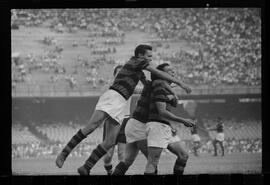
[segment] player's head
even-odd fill
[[[217,118],[217,120],[218,124],[222,124],[222,119],[219,115]]]
[[[116,76],[123,66],[124,65],[118,65],[114,67],[113,75]]]
[[[158,64],[157,69],[165,72],[172,76],[175,76],[175,73],[172,67],[167,63],[163,63],[159,65]],[[152,73],[151,74],[151,79],[152,81],[157,79],[161,79]]]
[[[138,45],[135,49],[134,53],[136,58],[143,59],[149,62],[152,60],[152,47],[149,45]]]
[[[159,65],[155,68],[157,69],[165,72],[165,68],[170,65],[167,63],[163,63]],[[153,81],[161,78],[158,77],[158,76],[152,73],[151,74],[151,80]]]

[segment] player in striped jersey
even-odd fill
[[[152,87],[152,83],[150,80],[149,83],[146,85],[144,87],[141,95],[137,102],[136,107],[131,117],[126,126],[125,131],[126,139],[127,141],[125,153],[125,160],[119,163],[116,167],[113,173],[113,175],[124,175],[128,169],[132,164],[135,160],[137,156],[139,151],[141,151],[145,156],[147,159],[147,152],[146,129],[146,123],[148,120],[149,109],[150,97]],[[172,95],[167,97],[169,101],[170,100],[174,99],[176,95],[174,93],[171,89],[172,88],[161,80],[157,80],[153,83],[156,85],[158,84],[162,86],[170,92],[172,93]]]
[[[157,168],[160,156],[164,148],[166,148],[171,152],[177,156],[173,171],[177,175],[183,174],[186,163],[188,159],[188,153],[184,149],[181,143],[179,138],[176,133],[172,132],[172,128],[169,122],[173,121],[181,123],[188,127],[191,127],[195,125],[191,119],[185,119],[175,115],[171,111],[172,107],[176,107],[178,103],[174,104],[172,102],[167,100],[166,96],[172,94],[159,85],[153,85],[152,87],[150,107],[149,114],[149,120],[146,125],[147,127],[146,132],[147,130],[148,159],[144,174],[147,175],[153,175],[157,174]],[[170,65],[166,63],[162,65],[162,69],[170,75],[174,75],[174,71],[172,69]],[[159,79],[156,75],[151,74],[152,81]],[[163,81],[167,83],[167,81]]]
[[[118,160],[120,161],[124,161],[124,156],[126,139],[124,131],[125,127],[126,124],[130,116],[130,110],[131,98],[130,96],[126,105],[125,111],[125,116],[118,135],[115,145],[117,145],[117,152]],[[113,166],[111,162],[113,157],[115,146],[114,146],[110,148],[103,158],[104,166],[105,169],[108,175],[111,175],[113,171]],[[107,134],[105,133],[109,132],[110,126],[109,120],[108,122],[107,119],[104,123],[103,130],[103,142],[105,139]],[[123,66],[122,65],[117,65],[114,69],[113,74],[114,78],[116,76]],[[137,88],[134,92],[139,93],[140,93],[141,90],[136,87]]]
[[[93,167],[107,152],[111,147],[115,145],[116,139],[120,130],[121,124],[124,118],[124,110],[128,100],[132,95],[137,84],[141,80],[144,85],[146,83],[145,76],[142,70],[146,70],[158,76],[163,79],[167,80],[174,83],[178,85],[189,93],[191,92],[191,89],[179,80],[157,69],[156,69],[154,65],[150,63],[152,59],[152,47],[148,45],[140,45],[135,48],[135,56],[131,57],[129,61],[124,64],[120,71],[115,78],[113,83],[110,87],[106,92],[102,94],[97,103],[95,110],[90,119],[88,124],[74,135],[61,152],[56,159],[56,165],[60,168],[62,167],[65,160],[72,150],[84,139],[90,134],[98,127],[107,119],[110,123],[110,128],[106,139],[95,148],[92,152],[90,156],[85,162],[83,166],[79,167],[77,171],[81,175],[89,175],[90,171]]]
[[[131,97],[130,97],[127,102],[124,113],[124,119],[121,126],[119,133],[117,137],[115,145],[117,145],[117,153],[118,159],[120,162],[124,161],[125,151],[126,140],[125,131],[125,127],[127,123],[127,122],[130,118],[130,113]],[[113,166],[111,162],[113,157],[115,146],[114,146],[110,148],[106,154],[103,159],[104,165],[104,167],[108,175],[111,175],[113,171]],[[108,122],[107,119],[104,123],[103,130],[103,142],[105,139],[107,134],[105,133],[109,132],[110,126],[109,120]],[[117,65],[114,69],[113,73],[114,77],[116,76],[123,66],[121,65]],[[142,90],[143,89],[137,86],[134,91],[134,94],[141,94]]]

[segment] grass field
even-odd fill
[[[232,174],[236,173],[247,174],[260,174],[262,171],[262,154],[239,154],[228,154],[223,157],[219,156],[218,157],[214,157],[208,154],[202,154],[198,157],[194,157],[191,153],[184,174]],[[12,174],[15,175],[77,175],[77,168],[83,164],[87,157],[82,157],[78,158],[74,157],[69,157],[66,161],[63,167],[60,169],[56,166],[54,162],[54,158],[47,159],[43,158],[37,159],[12,159]],[[172,174],[172,170],[176,157],[170,153],[166,155],[162,155],[160,160],[159,167],[159,174]],[[145,168],[146,160],[143,155],[139,154],[133,165],[132,165],[126,175],[137,175],[143,174]],[[104,175],[106,174],[102,164],[103,164],[101,159],[92,170],[91,173],[93,175]],[[115,166],[117,163],[117,159],[116,155],[113,159],[113,165]]]

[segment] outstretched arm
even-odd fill
[[[152,65],[149,65],[144,69],[156,75],[165,80],[169,81],[178,85],[182,88],[188,93],[192,92],[191,91],[190,87],[189,87],[178,79],[177,79],[166,73],[162,71],[157,69]]]

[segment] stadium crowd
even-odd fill
[[[220,85],[256,86],[261,85],[261,27],[260,10],[252,8],[182,8],[177,9],[173,8],[163,8],[161,9],[93,9],[89,10],[85,9],[52,9],[48,10],[44,9],[24,10],[17,9],[12,11],[12,24],[28,26],[39,26],[45,21],[50,20],[50,27],[54,30],[64,32],[72,29],[76,30],[80,29],[88,31],[93,38],[89,46],[95,46],[95,37],[102,37],[106,38],[103,44],[106,45],[99,48],[94,47],[93,54],[103,55],[109,53],[118,53],[117,47],[110,48],[110,44],[124,44],[125,31],[138,30],[153,35],[149,40],[159,37],[153,42],[154,48],[165,48],[169,47],[168,42],[185,40],[196,48],[196,52],[191,53],[181,50],[173,52],[167,52],[154,49],[157,60],[162,60],[169,61],[179,69],[178,75],[188,83],[196,85],[203,84],[215,86]],[[55,46],[45,59],[49,60],[54,59],[56,53],[60,54],[63,48],[57,45],[56,40],[47,38],[44,42]],[[52,62],[53,67],[59,69],[65,68]],[[44,64],[36,62],[33,66],[33,68]],[[103,56],[103,60],[111,61],[107,56]],[[24,77],[25,70],[20,71]],[[179,70],[184,65],[185,69]],[[48,71],[48,66],[43,68]]]
[[[37,131],[41,134],[46,135],[45,139],[29,139],[22,137],[23,133],[18,137],[12,136],[13,139],[12,144],[12,158],[50,157],[54,158],[60,151],[63,147],[67,139],[81,126],[71,120],[70,122],[66,123],[59,123],[57,122],[49,124],[37,124],[37,122],[35,126]],[[247,134],[249,129],[258,129],[261,125],[260,121],[252,121],[238,122],[230,120],[224,120],[225,131],[228,130],[235,133],[233,134],[228,134],[228,132],[225,132],[225,138],[224,142],[225,154],[238,153],[262,153],[262,142],[261,135],[254,132]],[[102,138],[102,128],[101,128],[96,132],[84,142],[79,145],[71,155],[77,157],[84,156],[88,156],[94,147]],[[201,136],[201,143],[202,145],[199,150],[199,153],[206,154],[213,154],[213,150],[212,137]],[[189,134],[189,130],[185,130],[186,133],[178,132],[179,136],[185,143],[188,148],[189,152],[192,153],[192,141]],[[29,130],[25,125],[19,124],[12,124],[12,128],[18,131],[22,131]],[[205,127],[211,126],[215,124],[214,120],[207,119],[209,120],[203,120],[206,122]],[[258,128],[252,127],[250,125],[257,125]],[[168,152],[165,149],[165,156]],[[235,132],[240,128],[240,132]],[[13,134],[18,134],[18,132],[13,132]],[[18,140],[15,138],[21,138]]]
[[[46,144],[41,142],[36,142],[34,143],[12,144],[12,158],[36,158],[40,157],[49,158],[53,158],[62,150],[60,149],[64,147],[64,143],[59,142],[55,143]],[[228,139],[224,140],[225,154],[238,153],[262,153],[262,141],[260,138],[254,139],[240,139],[240,140],[232,138],[233,139]],[[79,145],[70,155],[74,157],[89,156],[91,151],[93,150],[95,145],[92,145],[88,143],[84,142]],[[206,154],[213,154],[213,146],[212,141],[206,141],[201,143],[203,144],[199,150],[199,153]],[[190,153],[192,152],[192,147],[188,148]],[[187,143],[191,141],[185,141],[186,145],[192,145]],[[164,154],[167,153],[165,149]]]

